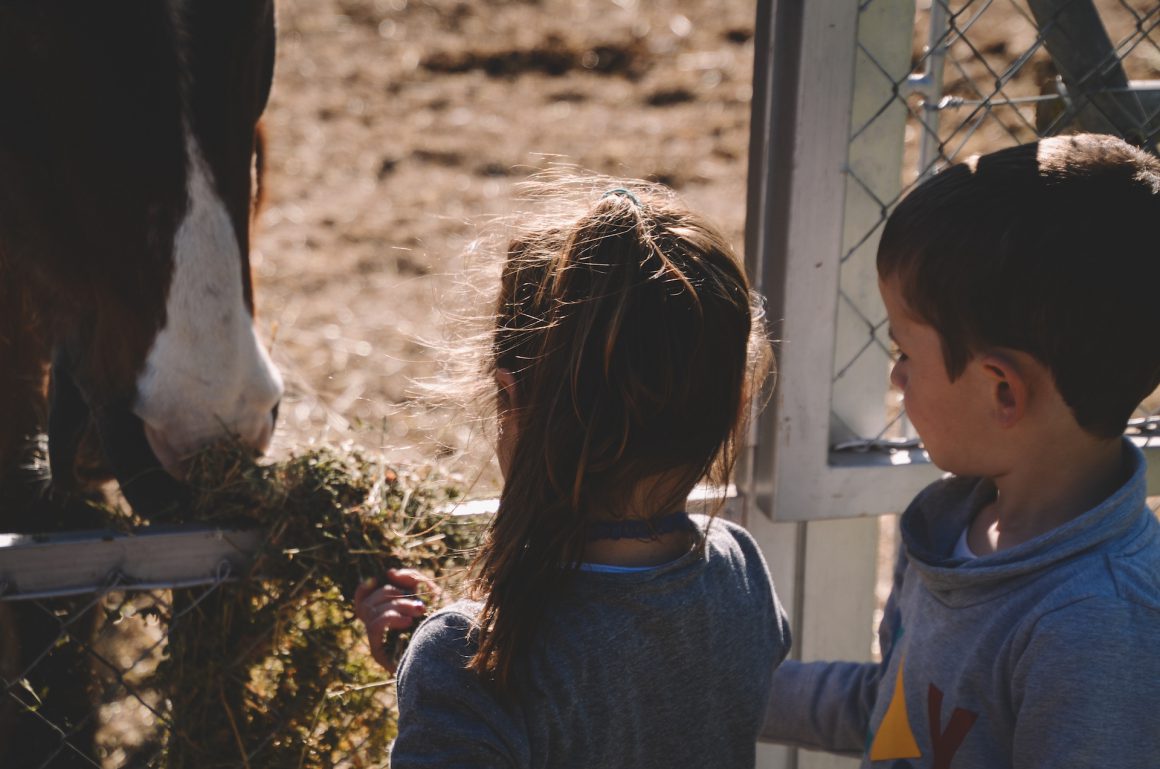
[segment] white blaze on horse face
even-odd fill
[[[138,381],[134,411],[144,422],[149,443],[167,470],[179,476],[181,460],[212,440],[234,434],[246,444],[264,452],[273,432],[273,410],[282,395],[282,380],[257,336],[244,299],[240,250],[229,213],[214,189],[211,172],[192,133],[187,130],[188,183],[188,208],[174,238],[173,271],[166,307],[167,317],[150,350]]]

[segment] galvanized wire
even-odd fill
[[[885,333],[885,313],[873,293],[847,291],[844,272],[860,270],[853,257],[875,246],[886,218],[903,196],[927,175],[970,155],[1000,149],[1069,130],[1091,130],[1084,120],[1101,120],[1123,128],[1122,135],[1154,150],[1160,131],[1160,2],[1146,4],[1115,0],[1095,0],[1093,7],[1110,34],[1105,53],[1076,75],[1076,63],[1051,58],[1075,55],[1057,44],[1052,51],[1050,34],[1097,35],[1105,32],[1095,28],[1078,32],[1066,25],[1070,14],[1086,11],[1085,0],[932,0],[919,4],[913,40],[924,42],[912,52],[910,72],[892,74],[870,43],[857,41],[859,56],[882,82],[883,102],[850,128],[851,147],[901,104],[906,109],[906,138],[897,135],[892,141],[906,143],[905,161],[898,171],[898,194],[883,196],[860,173],[853,159],[845,167],[850,189],[878,209],[879,216],[858,232],[848,233],[840,258],[844,279],[838,295],[840,315],[863,329],[864,339],[842,346],[833,363],[833,383],[867,370],[867,355],[879,362],[868,369],[885,378],[893,359]],[[835,396],[832,406],[831,448],[838,451],[887,450],[911,446],[915,438],[895,397],[884,399],[878,416],[867,420],[865,399],[851,405]],[[1128,432],[1151,435],[1160,421],[1160,397],[1154,396],[1142,405]],[[869,14],[880,0],[859,3],[859,14]],[[1104,46],[1093,38],[1084,50],[1104,50]],[[1071,82],[1054,74],[1070,72]],[[1015,40],[1019,50],[1006,51]]]

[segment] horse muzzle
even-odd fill
[[[174,517],[188,505],[189,490],[166,470],[152,450],[146,437],[144,424],[130,409],[128,403],[92,404],[72,372],[66,357],[58,351],[52,367],[50,409],[48,424],[50,464],[54,487],[72,491],[85,484],[79,473],[79,465],[89,460],[83,457],[86,443],[91,443],[90,436],[95,433],[103,465],[117,481],[125,498],[140,517],[157,520]]]
[[[147,422],[143,422],[144,435],[151,450],[164,469],[171,475],[180,480],[186,480],[188,459],[198,451],[215,441],[224,438],[219,434],[215,434],[174,442],[165,431],[154,426]],[[277,404],[268,413],[249,419],[240,429],[235,425],[224,439],[235,439],[258,454],[265,453],[271,442],[276,420]]]

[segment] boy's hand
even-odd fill
[[[417,619],[425,614],[428,606],[417,596],[421,587],[426,589],[431,596],[438,596],[440,592],[438,585],[429,577],[413,569],[389,569],[386,574],[388,583],[379,587],[374,579],[366,580],[357,587],[354,597],[355,613],[366,629],[373,658],[390,672],[394,674],[397,661],[388,652],[385,635],[390,631],[406,630],[412,627]]]

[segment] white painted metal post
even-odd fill
[[[878,529],[875,517],[823,520],[892,511],[905,500],[906,488],[877,496],[857,484],[872,482],[867,468],[830,467],[831,409],[839,410],[845,425],[868,432],[882,425],[885,413],[886,361],[880,354],[858,362],[837,387],[831,387],[837,357],[852,357],[869,335],[863,315],[883,312],[876,294],[873,260],[877,237],[865,238],[882,216],[882,202],[892,201],[900,188],[905,105],[891,103],[893,83],[907,77],[914,1],[876,0],[859,12],[858,4],[834,0],[815,2],[774,0],[759,4],[751,148],[747,259],[757,287],[767,298],[778,344],[779,383],[769,412],[759,425],[748,471],[746,523],[763,548],[793,625],[796,657],[804,659],[869,659],[871,646]],[[758,766],[764,769],[816,769],[853,766],[850,759],[761,745]],[[862,309],[861,315],[839,301],[839,290]],[[882,482],[885,468],[875,468],[873,482]]]

